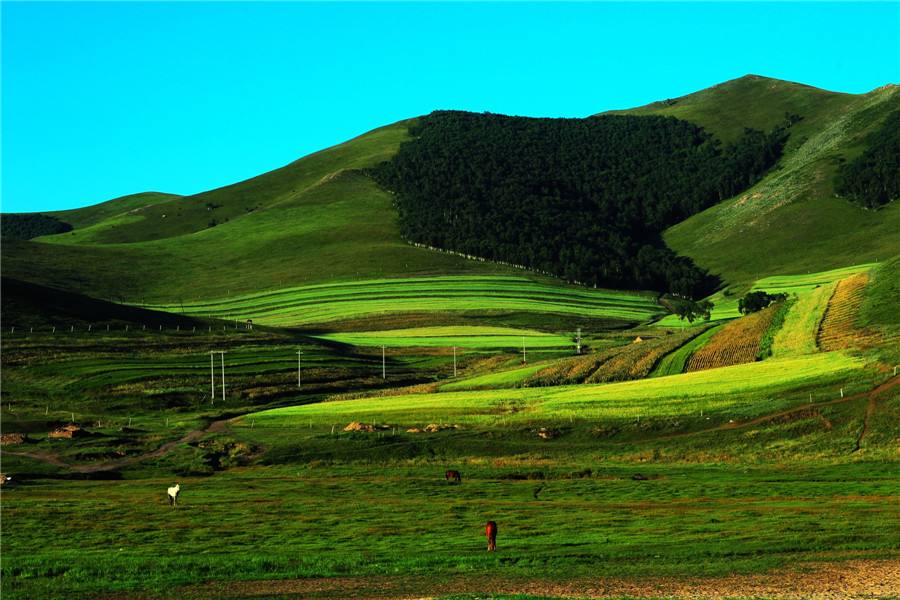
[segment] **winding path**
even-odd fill
[[[857,440],[857,450],[868,429],[869,418],[874,411],[878,397],[900,385],[900,376],[894,376],[870,390],[828,401],[798,405],[792,408],[764,415],[743,421],[735,421],[700,430],[682,432],[656,438],[660,440],[672,439],[721,431],[728,431],[757,426],[775,420],[793,416],[822,407],[857,401],[867,397],[869,401],[865,417],[864,426]]]
[[[163,456],[179,445],[195,441],[210,433],[222,432],[230,419],[213,420],[206,428],[190,431],[180,438],[168,442],[154,450],[144,453],[117,459],[87,464],[71,464],[63,461],[53,453],[41,451],[31,452],[23,452],[5,451],[4,454],[30,458],[42,461],[62,468],[66,468],[75,473],[94,473],[108,471],[112,471],[150,459]]]

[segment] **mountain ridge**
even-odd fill
[[[374,130],[252,178],[187,197],[157,193],[125,196],[133,203],[124,209],[113,200],[89,207],[51,212],[81,224],[73,232],[23,242],[3,241],[3,259],[9,275],[38,284],[47,284],[102,298],[149,299],[160,302],[217,297],[321,281],[445,274],[508,273],[508,268],[414,247],[401,238],[391,195],[371,182],[364,171],[390,158],[409,137],[408,126],[416,119],[407,119]],[[900,248],[900,211],[894,202],[876,215],[835,196],[830,181],[837,161],[861,152],[864,136],[898,106],[897,86],[889,84],[862,95],[830,92],[802,84],[749,75],[677,98],[615,113],[671,115],[702,126],[722,141],[747,126],[765,129],[792,112],[798,116],[779,166],[748,192],[715,205],[667,230],[663,235],[668,245],[738,288],[764,275],[830,268],[888,258]],[[791,193],[790,201],[751,205],[746,194],[768,196]],[[801,245],[789,234],[799,221],[803,235]],[[764,212],[746,209],[765,206]]]

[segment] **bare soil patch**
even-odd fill
[[[556,581],[541,579],[508,579],[475,575],[436,579],[425,577],[352,577],[211,583],[174,589],[162,597],[197,598],[241,598],[264,597],[323,598],[434,598],[449,594],[505,595],[520,594],[566,598],[614,598],[618,597],[698,599],[769,598],[780,600],[827,600],[896,598],[900,585],[900,559],[866,560],[813,563],[763,574],[702,578],[647,577],[643,578],[603,578]],[[159,595],[111,595],[109,598],[150,598]]]

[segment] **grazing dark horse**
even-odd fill
[[[485,528],[485,533],[488,540],[488,551],[491,552],[496,550],[496,539],[498,528],[496,522],[492,521],[487,521]]]
[[[445,480],[452,481],[457,483],[461,483],[461,475],[459,471],[455,470],[447,470],[445,473]]]

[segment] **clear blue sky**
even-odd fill
[[[144,190],[191,194],[250,177],[374,128],[400,119],[446,108],[538,116],[581,116],[680,95],[749,73],[802,82],[832,90],[860,93],[889,82],[900,82],[900,3],[744,3],[415,4],[411,3],[46,3],[2,3],[2,210],[31,211],[76,207]]]

